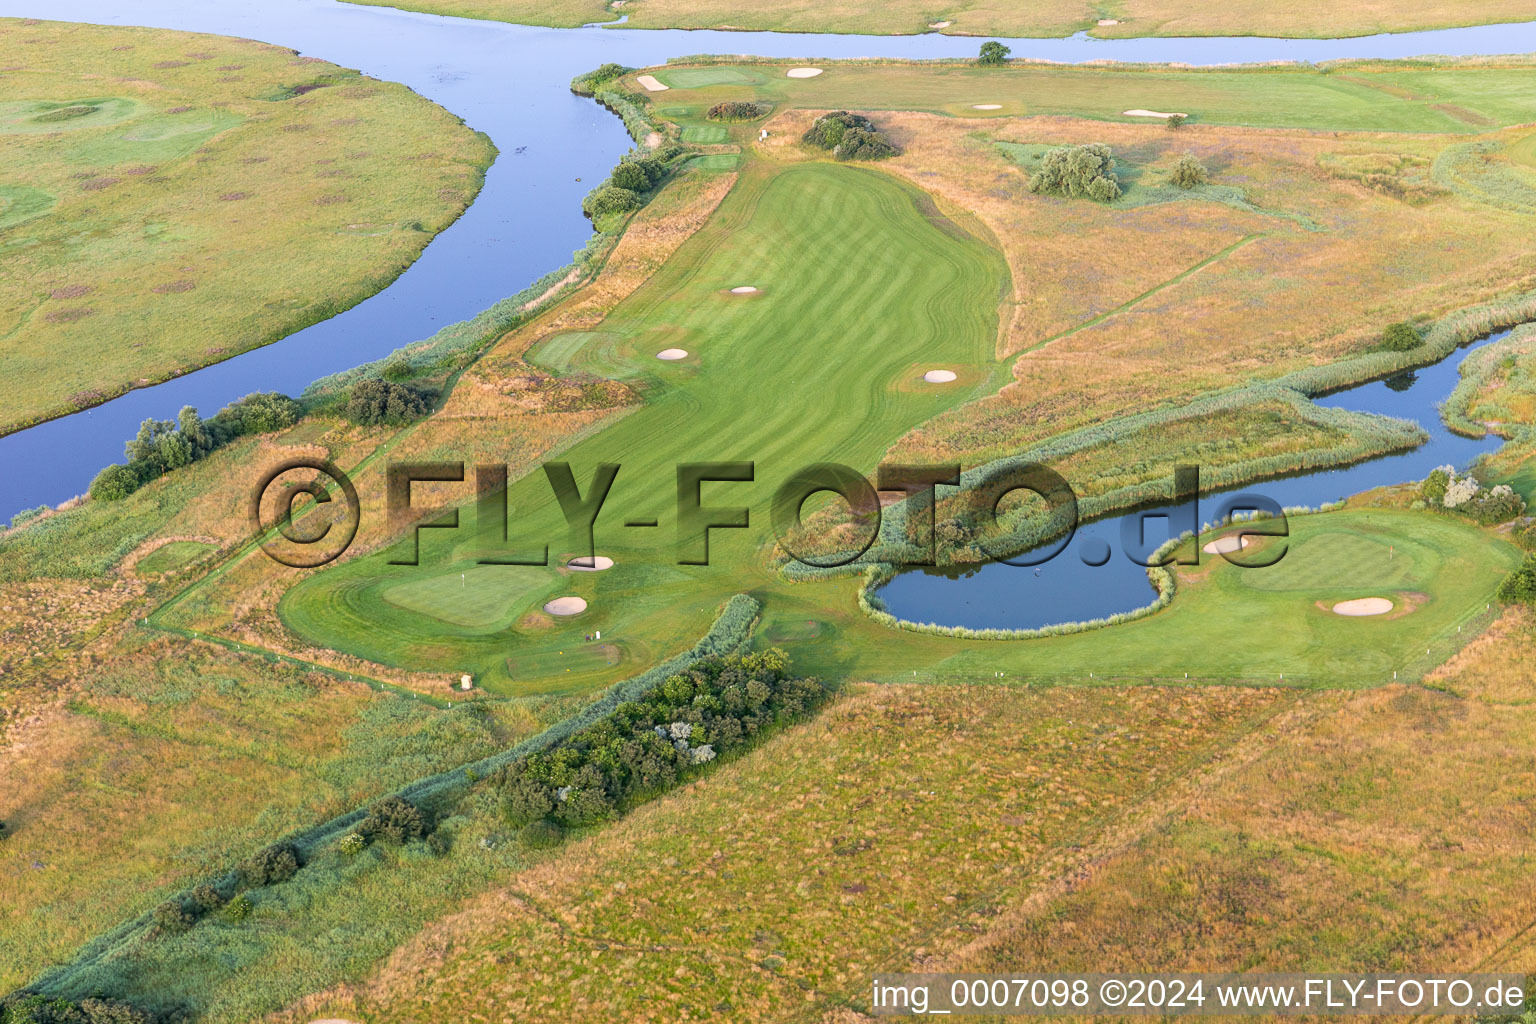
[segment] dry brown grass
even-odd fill
[[[865,993],[870,971],[921,965],[967,939],[1017,893],[1080,870],[1084,844],[1139,831],[1147,811],[1180,790],[1181,779],[1234,746],[1292,698],[1267,690],[936,688],[859,687],[812,722],[781,735],[754,753],[564,849],[405,945],[376,977],[355,988],[305,1002],[303,1013],[405,1022],[529,1015],[538,1019],[680,1020],[716,1014],[732,1020],[807,1020]]]

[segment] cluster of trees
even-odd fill
[[[1536,606],[1536,555],[1528,554],[1521,565],[1502,581],[1497,592],[1497,597],[1501,602],[1509,604],[1522,604]]]
[[[77,1001],[56,997],[17,993],[0,1000],[0,1024],[157,1024],[158,1019],[155,1015],[123,1002],[89,998]]]
[[[1423,338],[1414,326],[1405,322],[1398,322],[1389,325],[1384,331],[1381,339],[1380,348],[1385,351],[1411,351],[1420,347],[1423,343]]]
[[[297,421],[302,409],[297,401],[279,393],[269,392],[248,395],[221,410],[205,421],[192,406],[183,407],[175,421],[148,419],[144,420],[136,437],[125,444],[127,463],[108,466],[97,475],[90,487],[91,498],[109,501],[120,500],[144,484],[170,471],[192,463],[241,436],[285,429]]]
[[[876,160],[894,155],[898,152],[876,125],[867,116],[847,111],[834,111],[818,118],[802,137],[804,141],[824,150],[830,150],[836,160]]]
[[[1209,179],[1209,170],[1190,153],[1185,153],[1176,162],[1170,178],[1173,185],[1185,190],[1189,190],[1206,183]]]
[[[1121,188],[1114,171],[1115,163],[1108,146],[1099,142],[1055,148],[1046,153],[1037,172],[1030,178],[1029,189],[1034,193],[1074,198],[1086,198],[1101,202],[1110,202],[1121,196]]]
[[[419,419],[430,411],[435,396],[425,390],[397,381],[375,378],[365,378],[352,386],[344,410],[344,415],[354,422],[367,426],[384,424],[399,425]]]
[[[765,115],[769,109],[769,105],[748,101],[724,101],[713,106],[706,112],[706,119],[713,121],[738,122],[755,120]]]
[[[609,216],[637,209],[645,204],[645,195],[655,189],[666,176],[669,156],[663,156],[663,152],[669,153],[671,149],[648,156],[627,156],[614,169],[607,180],[592,191],[583,199],[583,212],[595,222]]]
[[[563,828],[595,823],[670,787],[718,755],[746,745],[766,730],[801,718],[824,698],[827,688],[817,679],[792,676],[785,652],[773,649],[757,653],[704,658],[686,670],[618,705],[608,715],[545,750],[517,760],[500,770],[495,778],[508,822],[523,829],[522,840],[536,847],[557,840]]]
[[[1507,522],[1525,513],[1526,507],[1524,499],[1506,484],[1485,488],[1470,474],[1458,477],[1452,466],[1443,466],[1433,470],[1420,486],[1420,498],[1428,507],[1460,514],[1485,525]]]

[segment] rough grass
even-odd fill
[[[0,160],[8,170],[0,201],[0,250],[8,269],[0,283],[0,333],[10,385],[0,403],[0,432],[70,411],[272,341],[350,306],[390,282],[472,199],[493,154],[488,141],[403,86],[379,82],[283,48],[237,39],[155,30],[2,20],[0,43],[24,72],[0,77]]]
[[[907,0],[876,4],[863,0],[836,0],[830,3],[793,0],[746,6],[724,0],[650,0],[619,5],[596,0],[397,0],[383,5],[444,15],[541,25],[572,26],[629,15],[628,26],[643,28],[708,28],[774,31],[884,34],[932,32],[928,26],[939,21],[950,22],[942,31],[959,34],[1011,36],[1064,36],[1084,29],[1103,36],[1259,35],[1297,37],[1340,37],[1530,19],[1530,8],[1520,0],[1480,0],[1475,5],[1441,0],[1406,7],[1375,2],[1341,7],[1319,0],[1277,5],[1248,0],[1218,6],[1184,0],[1115,0],[1109,3],[978,0],[959,6],[938,6]],[[1098,26],[1103,18],[1119,19],[1118,26]]]

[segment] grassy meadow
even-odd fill
[[[513,0],[352,0],[442,15],[566,27],[628,16],[627,27],[875,34],[915,34],[934,30],[957,34],[1021,37],[1058,37],[1081,31],[1104,37],[1246,35],[1330,38],[1526,20],[1533,14],[1524,0],[1482,0],[1472,5],[1440,0],[1405,7],[1374,4],[1341,6],[1316,0],[1280,5],[1245,0],[1219,5],[1198,4],[1187,0],[1098,0],[1092,3],[1061,3],[1048,0],[981,0],[959,5],[937,5],[906,0],[874,5],[866,0],[835,0],[829,3],[792,0],[749,6],[718,0],[562,0],[550,3]]]
[[[386,286],[472,201],[494,152],[486,139],[404,86],[376,81],[283,48],[246,40],[168,31],[0,19],[0,46],[9,54],[0,81],[0,255],[8,270],[0,281],[0,369],[11,384],[0,404],[0,432],[99,403],[112,396],[260,346],[340,311]]]
[[[1178,595],[1161,613],[1109,629],[1030,641],[976,641],[887,629],[859,611],[857,578],[790,583],[772,565],[768,496],[794,469],[828,459],[868,472],[885,457],[977,463],[1071,436],[1058,467],[1093,497],[1147,484],[1188,460],[1239,475],[1266,460],[1355,457],[1368,430],[1357,418],[1328,416],[1274,379],[1369,352],[1384,321],[1439,316],[1536,285],[1527,215],[1495,189],[1435,183],[1434,164],[1447,147],[1489,142],[1521,168],[1533,135],[1519,125],[1525,69],[1456,71],[1408,86],[1403,66],[1355,70],[1390,88],[1277,69],[1280,105],[1261,111],[1263,72],[1194,74],[1026,68],[1000,70],[841,65],[802,83],[754,66],[673,68],[656,112],[733,159],[689,167],[636,216],[591,282],[494,342],[429,418],[405,428],[360,427],[317,413],[280,435],[243,438],[113,504],[89,502],[0,537],[0,653],[7,712],[0,804],[12,834],[0,846],[0,985],[17,985],[250,850],[424,776],[506,748],[695,643],[733,593],[762,602],[754,643],[779,646],[840,691],[824,713],[616,821],[543,853],[514,841],[489,786],[474,788],[440,825],[449,848],[321,849],[294,881],[264,889],[244,922],[212,916],[184,935],[137,939],[69,976],[68,984],[223,1021],[341,1017],[367,1023],[521,1014],[541,1018],[853,1020],[873,969],[1112,961],[1118,966],[1438,968],[1494,958],[1536,912],[1518,846],[1529,835],[1529,759],[1520,746],[1533,649],[1529,624],[1515,613],[1456,655],[1493,617],[1492,592],[1520,555],[1496,533],[1369,494],[1342,511],[1295,518],[1278,566],[1246,571],[1215,558],[1178,570]],[[351,556],[323,570],[292,571],[251,552],[244,511],[252,469],[303,452],[355,470],[366,524]],[[387,564],[403,553],[384,521],[383,467],[390,459],[510,463],[510,545],[550,547],[548,567],[481,564],[507,550],[477,534],[472,482],[415,487],[416,504],[460,506],[460,529],[423,531],[419,567]],[[1038,146],[1108,141],[1147,201],[1102,207],[1029,194],[1024,165]],[[750,506],[749,529],[712,531],[708,567],[677,565],[676,462],[753,459],[754,482],[704,484],[704,506]],[[538,463],[568,459],[584,495],[597,463],[621,464],[596,532],[613,569],[575,573],[564,521]],[[870,109],[905,152],[876,167],[831,164],[795,141],[818,108]],[[1180,133],[1120,118],[1116,89],[1142,83],[1206,104]],[[771,120],[702,133],[705,106],[730,97],[774,102]],[[1183,150],[1208,163],[1216,191],[1171,199],[1158,189]],[[1382,595],[1397,607],[1378,619],[1336,616],[1334,602]],[[1445,880],[1464,863],[1490,895],[1472,900]],[[544,602],[582,596],[588,610],[557,619]],[[966,113],[1006,91],[1010,117]],[[921,381],[936,366],[960,373],[951,386]],[[449,694],[461,671],[475,675],[475,691]]]

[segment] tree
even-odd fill
[[[1115,163],[1108,146],[1097,143],[1055,148],[1046,153],[1037,172],[1030,179],[1029,187],[1032,192],[1075,198],[1088,198],[1107,203],[1120,196],[1120,187],[1114,172]]]
[[[1382,334],[1381,348],[1388,351],[1410,351],[1417,348],[1422,344],[1423,340],[1417,331],[1411,324],[1404,322],[1398,322],[1389,325]]]
[[[818,118],[802,137],[803,141],[832,152],[835,159],[880,159],[898,152],[876,125],[867,116],[847,111],[835,111]]]
[[[996,66],[1004,64],[1011,52],[1010,48],[996,41],[986,41],[981,46],[976,63],[985,66]]]
[[[279,843],[265,848],[250,857],[241,865],[240,873],[247,886],[256,887],[283,882],[293,877],[300,866],[300,862],[297,849],[289,843]]]
[[[587,216],[595,221],[611,215],[627,212],[638,208],[644,204],[636,191],[614,185],[604,184],[587,195],[583,201],[583,210]]]
[[[1536,555],[1527,555],[1520,567],[1514,571],[1502,581],[1496,595],[1500,601],[1509,604],[1536,605]]]
[[[348,418],[362,425],[400,425],[425,415],[430,410],[430,398],[426,393],[409,385],[367,377],[353,385],[344,412]]]
[[[1207,168],[1203,165],[1190,153],[1185,153],[1176,162],[1171,175],[1171,180],[1173,184],[1182,189],[1189,190],[1207,182],[1209,175]]]
[[[503,790],[502,797],[503,813],[512,826],[522,826],[547,816],[554,808],[554,799],[548,786],[527,776],[519,774],[513,778]]]
[[[106,466],[93,480],[89,489],[90,496],[95,500],[108,501],[117,501],[131,494],[139,485],[138,476],[128,466],[120,464]]]
[[[204,913],[218,909],[225,902],[223,896],[209,884],[200,884],[191,890],[190,897],[194,906]]]
[[[1176,130],[1182,127],[1188,118],[1184,113],[1171,113],[1165,120],[1166,127],[1170,130]]]
[[[152,916],[157,927],[166,933],[177,934],[184,932],[191,928],[195,922],[195,918],[183,906],[177,898],[164,902],[155,908]]]
[[[1432,471],[1421,485],[1420,496],[1429,506],[1439,506],[1443,504],[1450,481],[1451,473],[1447,468],[1442,467]]]

